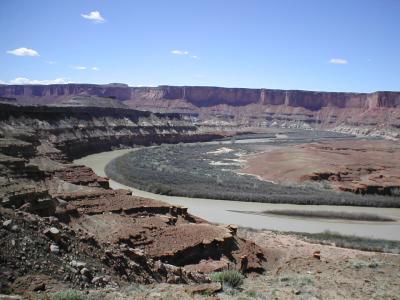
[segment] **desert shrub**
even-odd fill
[[[247,292],[246,290],[246,295],[252,298],[256,298],[258,294],[257,295],[257,291],[253,290],[248,290]]]
[[[391,195],[394,196],[400,196],[400,188],[392,188],[391,191]]]
[[[289,275],[282,276],[275,279],[278,283],[279,286],[284,287],[288,287],[292,288],[295,292],[297,294],[301,294],[304,296],[300,298],[302,299],[314,299],[314,297],[312,297],[312,291],[314,284],[315,286],[314,277],[309,275],[295,274],[287,274]]]
[[[71,289],[67,289],[69,290],[63,290],[54,295],[51,299],[54,300],[90,300],[91,298],[87,295],[79,291]]]
[[[309,276],[293,275],[295,276],[284,276],[279,278],[280,281],[282,282],[286,282],[290,285],[296,287],[300,287],[309,286],[314,284],[313,278]]]
[[[380,263],[376,261],[371,261],[357,260],[353,260],[351,263],[351,267],[356,269],[369,268],[374,269],[379,267],[380,265]]]
[[[236,288],[240,286],[243,282],[243,275],[239,272],[235,270],[225,270],[225,271],[213,273],[210,277],[212,281],[221,283],[223,287]]]

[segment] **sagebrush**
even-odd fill
[[[211,274],[210,279],[215,282],[219,282],[224,286],[226,286],[232,288],[236,288],[240,286],[243,282],[244,277],[241,273],[235,270],[228,270],[224,271],[218,272]]]

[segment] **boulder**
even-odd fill
[[[6,229],[10,229],[12,225],[12,220],[7,220],[2,223],[3,227],[8,228]]]
[[[56,254],[60,252],[59,246],[56,244],[51,244],[50,247],[50,252],[55,253],[56,253]]]
[[[314,251],[313,256],[315,258],[320,260],[321,258],[321,253],[318,249],[317,251]]]

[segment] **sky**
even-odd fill
[[[35,0],[0,0],[0,83],[6,84],[92,83],[102,84],[116,82],[128,84],[132,86],[187,85],[359,92],[370,92],[380,90],[400,91],[400,0],[207,0],[101,0]]]

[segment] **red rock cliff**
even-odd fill
[[[131,87],[121,84],[98,85],[90,84],[62,84],[58,85],[0,85],[0,97],[16,98],[21,103],[33,103],[40,104],[55,103],[71,96],[83,94],[114,97],[122,101],[159,100],[174,100],[181,99],[199,107],[213,106],[223,104],[235,106],[242,106],[252,104],[275,105],[284,105],[315,110],[331,106],[340,108],[349,107],[359,108],[394,107],[400,107],[400,92],[351,93],[331,92],[322,92],[290,90],[256,89],[189,86]]]
[[[132,87],[122,84],[97,85],[91,84],[68,84],[64,85],[0,85],[0,97],[14,98],[21,104],[45,104],[58,103],[77,95],[90,95],[114,97],[130,107],[142,110],[159,111],[163,112],[194,113],[198,114],[202,120],[217,118],[229,121],[246,120],[259,125],[302,128],[309,126],[316,128],[338,128],[342,131],[350,130],[354,133],[371,133],[385,135],[389,132],[391,137],[398,137],[400,126],[400,92],[349,93],[335,92],[322,92],[290,90],[254,89],[186,86]]]

